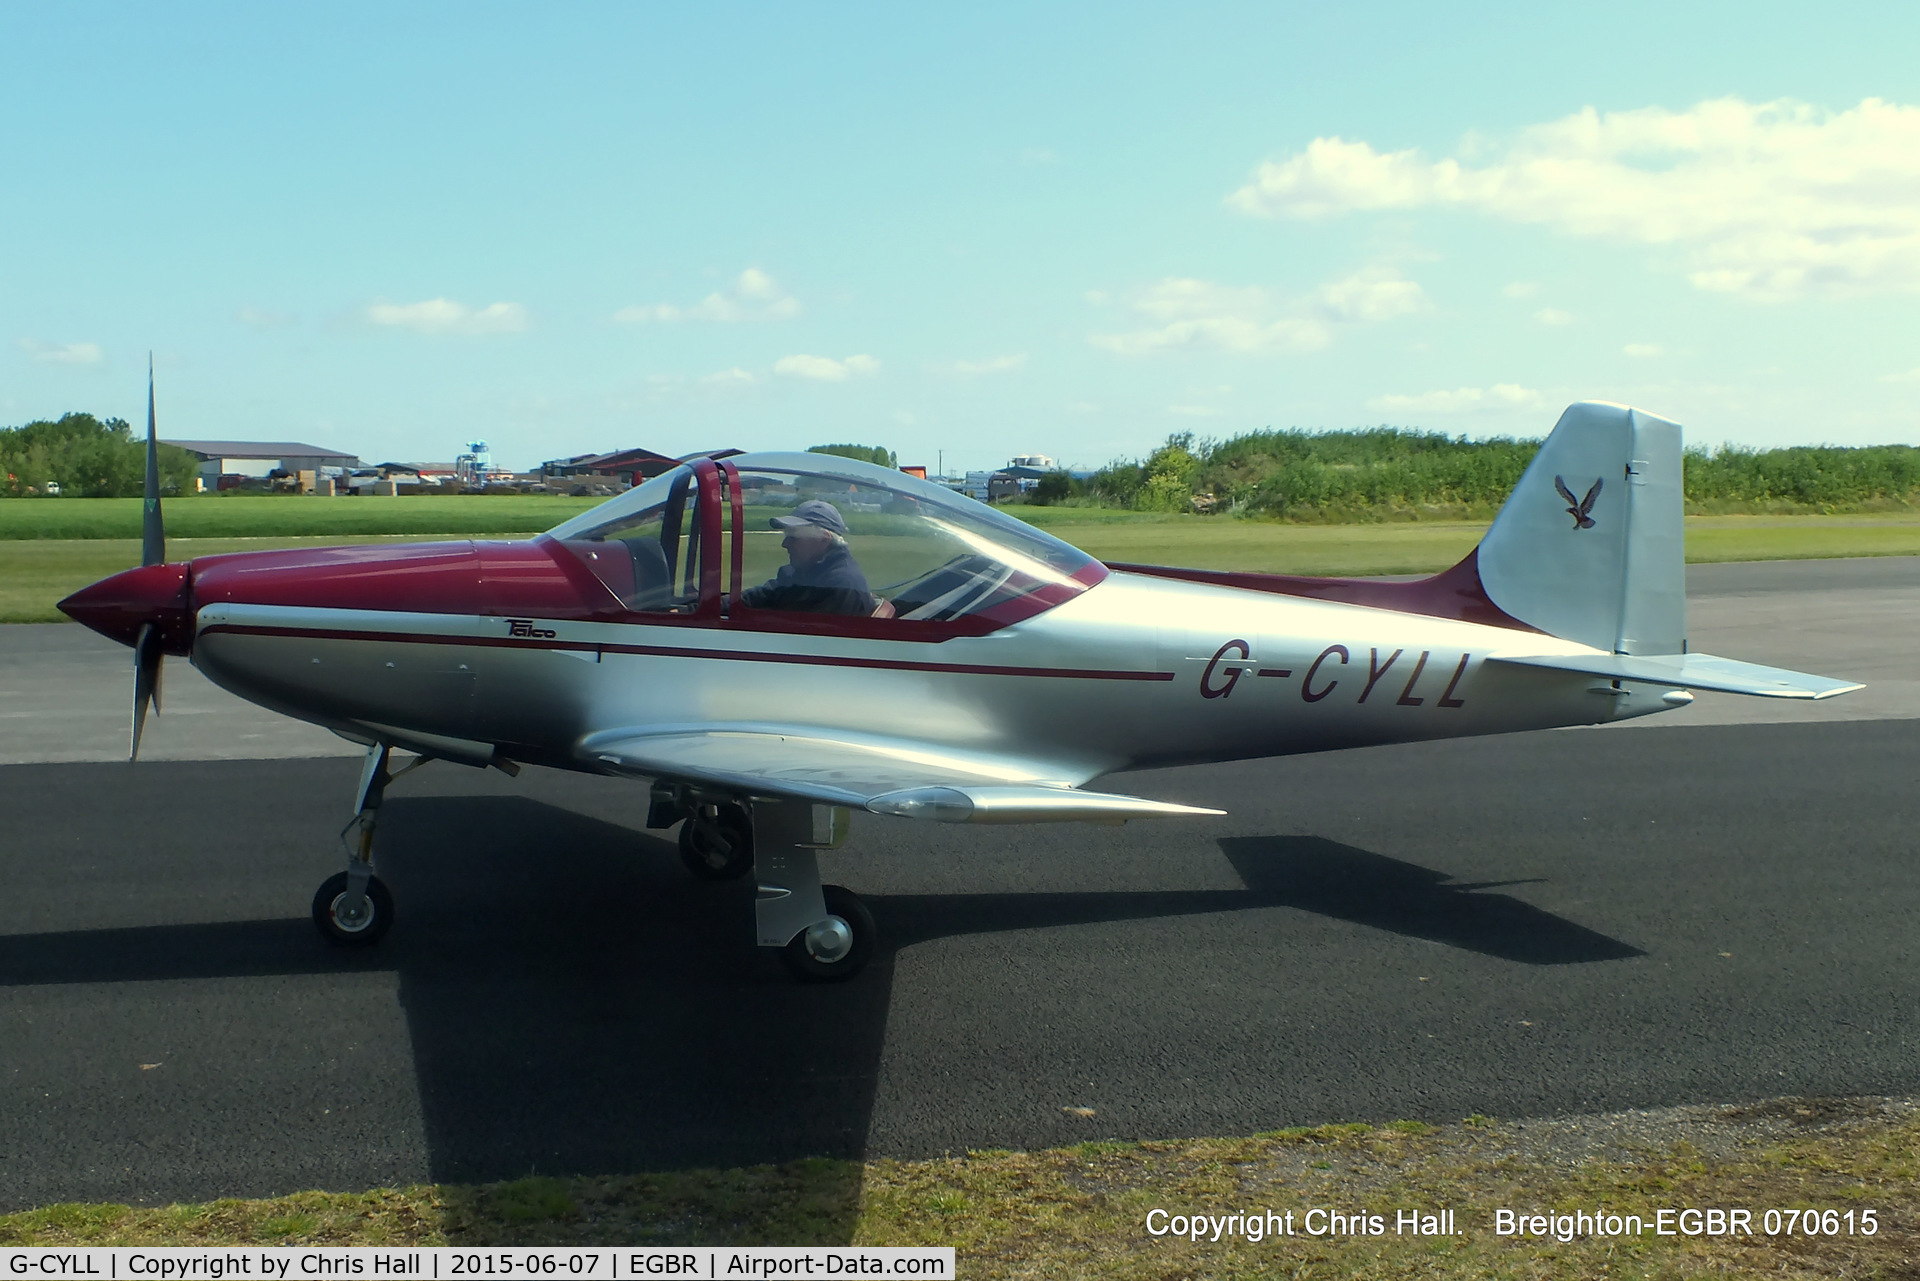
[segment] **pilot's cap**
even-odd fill
[[[770,524],[773,528],[784,531],[792,531],[807,527],[812,527],[824,530],[844,538],[847,534],[847,528],[840,512],[830,504],[822,500],[815,499],[800,503],[790,515],[771,517]]]

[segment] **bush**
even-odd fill
[[[1499,505],[1537,451],[1538,442],[1503,439],[1472,443],[1440,434],[1383,427],[1359,431],[1313,433],[1297,430],[1255,432],[1223,442],[1195,442],[1190,433],[1177,433],[1143,463],[1118,460],[1094,476],[1089,487],[1110,505],[1158,511],[1226,510],[1293,519],[1340,518],[1430,507],[1477,511]]]
[[[1116,460],[1094,475],[1087,488],[1106,506],[1159,511],[1224,511],[1294,520],[1374,520],[1431,516],[1485,518],[1497,512],[1539,449],[1540,441],[1505,438],[1471,441],[1439,433],[1384,426],[1370,429],[1311,433],[1297,429],[1258,431],[1222,442],[1195,443],[1190,433],[1175,434],[1145,461]],[[1691,510],[1827,510],[1913,503],[1920,498],[1920,448],[1902,445],[1852,448],[1813,446],[1762,451],[1728,444],[1717,451],[1690,449],[1685,456],[1685,494]]]
[[[144,489],[145,439],[135,438],[128,422],[114,417],[103,421],[85,413],[67,413],[56,421],[38,420],[16,428],[0,429],[0,496],[16,497],[47,493],[50,481],[64,497],[125,497],[141,495]],[[163,492],[190,490],[199,461],[188,451],[162,443],[158,451]]]
[[[1805,446],[1764,451],[1728,444],[1715,452],[1688,450],[1685,461],[1685,482],[1688,501],[1702,505],[1733,503],[1750,506],[1785,505],[1825,508],[1907,500],[1920,491],[1920,450],[1910,446],[1843,447]]]
[[[1081,493],[1085,487],[1076,482],[1066,470],[1054,470],[1040,477],[1027,497],[1030,505],[1045,506],[1060,503]]]

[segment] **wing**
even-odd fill
[[[1570,510],[1577,510],[1579,501],[1567,486],[1562,477],[1555,475],[1554,484],[1557,491],[1568,504]]]
[[[1639,656],[1608,654],[1489,657],[1488,662],[1553,669],[1615,679],[1766,697],[1796,699],[1822,699],[1862,689],[1861,684],[1696,653],[1677,655]]]
[[[1597,478],[1583,499],[1579,502],[1577,514],[1582,517],[1589,515],[1598,496],[1603,488],[1604,478]]]
[[[757,726],[675,726],[602,732],[581,741],[580,758],[610,772],[679,780],[754,796],[788,798],[862,809],[875,813],[948,822],[1019,823],[1059,821],[1124,822],[1128,819],[1176,815],[1219,815],[1219,811],[1121,795],[1082,791],[1074,785],[1076,770],[909,741],[830,734],[807,727]]]

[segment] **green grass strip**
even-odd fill
[[[205,495],[163,500],[163,513],[169,539],[451,534],[497,536],[547,529],[606,500],[552,495],[478,494],[472,495],[316,497],[310,496]],[[138,539],[141,533],[141,499],[135,498],[0,500],[0,540]]]
[[[1920,1262],[1920,1114],[1909,1100],[1779,1100],[1749,1108],[1693,1108],[1516,1124],[1475,1117],[1453,1124],[1328,1125],[1235,1138],[1091,1143],[1027,1153],[990,1150],[928,1161],[803,1161],[781,1166],[574,1179],[539,1178],[476,1187],[446,1185],[144,1208],[66,1204],[0,1217],[0,1245],[572,1245],[787,1244],[955,1245],[964,1277],[1243,1278],[1290,1276],[1329,1278],[1758,1277],[1912,1276]],[[1715,1207],[1780,1210],[1875,1211],[1877,1233],[1730,1237],[1644,1236],[1512,1239],[1493,1234],[1492,1213],[1503,1206],[1528,1215],[1595,1210],[1652,1221],[1660,1208]],[[1312,1207],[1395,1216],[1400,1209],[1455,1210],[1455,1236],[1277,1236],[1195,1241],[1148,1234],[1147,1213],[1156,1207],[1174,1214],[1292,1211],[1297,1225]]]

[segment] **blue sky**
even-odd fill
[[[1419,425],[1452,433],[1541,435],[1571,399],[1620,399],[1680,420],[1699,443],[1920,442],[1920,11],[1909,5],[996,5],[0,6],[0,425],[77,409],[141,418],[146,351],[155,352],[163,437],[304,439],[378,459],[445,460],[479,437],[510,465],[616,446],[776,448],[853,439],[955,471],[1038,450],[1086,466],[1144,452],[1175,430],[1222,437],[1265,426]]]

